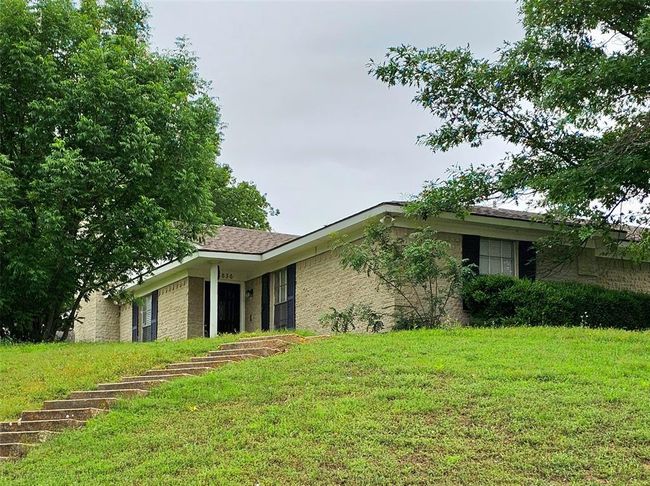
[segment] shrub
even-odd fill
[[[450,243],[438,238],[437,233],[430,228],[422,228],[404,236],[399,236],[399,230],[381,221],[368,224],[364,229],[363,236],[357,240],[346,238],[338,240],[336,247],[341,253],[341,265],[362,274],[375,277],[378,285],[396,296],[398,303],[393,306],[392,316],[397,324],[396,329],[407,329],[440,327],[447,317],[447,304],[453,298],[459,296],[463,280],[473,273],[470,267],[452,255]],[[370,329],[376,327],[378,319],[373,325],[373,316],[367,314],[358,318],[367,322]],[[388,315],[382,312],[375,312],[375,316]]]
[[[650,294],[611,290],[593,285],[570,282],[535,281],[495,275],[490,276],[482,275],[468,280],[463,286],[463,299],[471,318],[470,325],[481,326],[501,326],[512,325],[535,326],[582,326],[596,328],[606,327],[633,330],[650,329]]]
[[[366,331],[375,333],[380,332],[384,327],[381,313],[375,311],[369,306],[365,304],[352,304],[340,311],[332,307],[330,312],[321,316],[319,320],[322,325],[329,327],[332,332],[339,333],[346,333],[356,329],[356,321],[359,320],[366,324]]]
[[[330,312],[322,315],[319,319],[321,325],[329,327],[332,332],[339,333],[348,333],[356,328],[354,321],[355,320],[354,311],[354,305],[352,305],[341,311],[340,311],[335,308],[330,308]]]

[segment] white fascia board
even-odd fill
[[[319,240],[333,233],[338,232],[362,223],[366,220],[386,213],[403,213],[403,207],[399,205],[389,204],[381,204],[332,224],[327,226],[268,251],[262,254],[262,261],[270,259],[299,248]]]
[[[198,257],[198,252],[195,252],[181,259],[173,260],[163,264],[153,270],[142,276],[143,282],[139,283],[139,277],[134,279],[130,282],[128,282],[122,287],[125,291],[139,286],[145,281],[150,279],[153,277],[166,273],[175,269]]]
[[[261,261],[262,256],[258,254],[235,253],[204,250],[199,250],[185,257],[181,260],[177,259],[166,263],[143,276],[143,283],[138,283],[137,279],[124,285],[123,289],[126,290],[136,288],[152,278],[172,271],[198,258],[203,258],[209,260],[216,260],[225,261],[229,260],[244,261]]]
[[[482,215],[475,215],[471,214],[460,220],[454,213],[441,213],[437,218],[459,222],[491,224],[491,225],[504,226],[512,228],[531,229],[535,229],[545,231],[551,231],[552,227],[545,223],[539,221],[529,220],[522,220],[492,216]]]
[[[197,253],[198,257],[203,258],[210,260],[220,260],[226,261],[230,260],[241,261],[251,261],[253,262],[262,261],[262,254],[237,253],[229,252],[224,252],[208,250],[199,250]]]

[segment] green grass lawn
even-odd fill
[[[216,349],[220,343],[233,340],[233,336],[211,339],[197,339],[175,342],[165,341],[150,343],[73,343],[10,345],[0,345],[0,421],[17,419],[22,411],[40,408],[44,400],[63,398],[71,391],[93,388],[98,383],[114,380],[122,376],[136,374],[160,365],[185,358],[204,354],[208,351]]]
[[[421,331],[337,337],[296,347],[283,355],[232,364],[203,376],[171,382],[153,390],[148,397],[123,402],[111,412],[90,421],[84,429],[68,431],[36,448],[22,461],[0,466],[0,477],[13,484],[400,484],[650,484],[650,334],[603,330],[548,328],[512,328]]]

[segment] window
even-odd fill
[[[484,238],[480,238],[480,246],[479,269],[479,274],[490,274],[515,275],[515,251],[514,242],[509,240],[504,240]]]
[[[279,304],[283,303],[287,301],[287,269],[285,268],[274,273],[274,291],[275,299],[274,303]]]
[[[287,269],[285,268],[274,273],[273,285],[274,297],[274,325],[276,329],[281,329],[286,327],[288,322],[288,288]]]
[[[150,294],[143,298],[140,308],[140,318],[139,320],[141,324],[141,340],[144,342],[148,341],[152,341],[152,295]]]

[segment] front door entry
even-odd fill
[[[240,329],[240,284],[224,283],[218,283],[218,327],[219,333],[237,333]]]
[[[240,330],[240,319],[241,315],[240,284],[220,282],[218,284],[218,333],[238,333]],[[205,303],[204,316],[205,337],[210,335],[209,317],[210,313],[210,281],[205,281],[205,292],[204,301]]]

